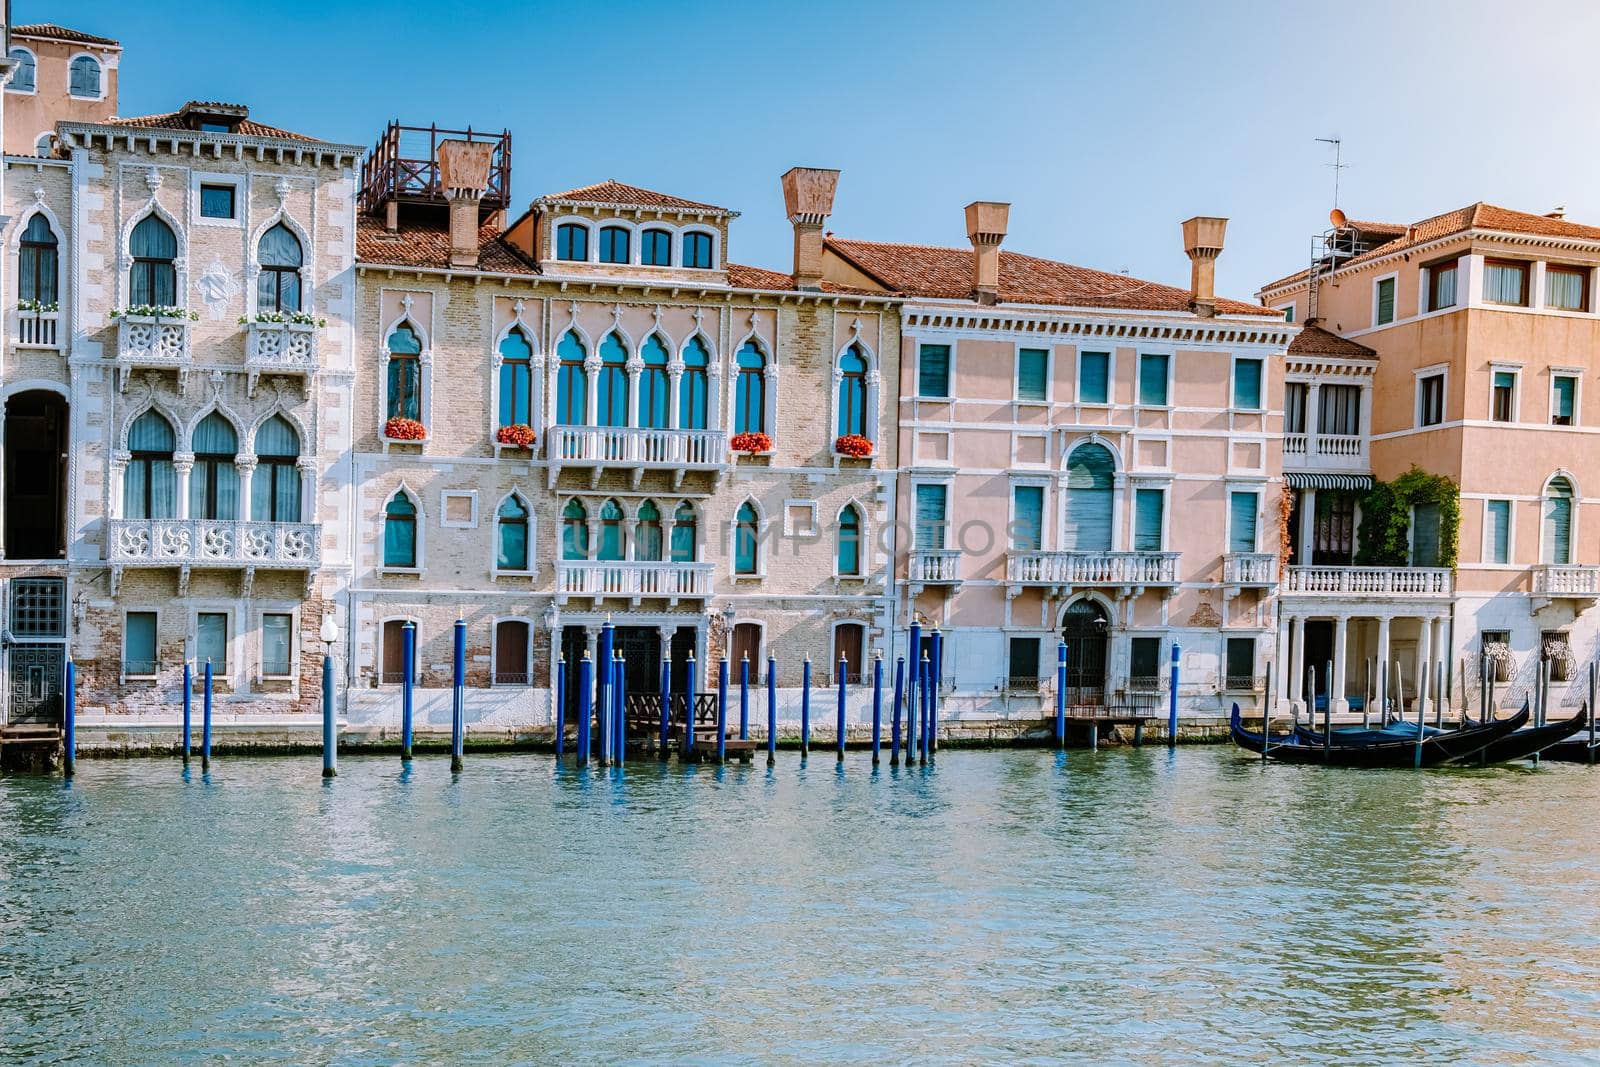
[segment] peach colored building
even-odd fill
[[[58,121],[101,122],[117,115],[118,70],[122,49],[116,40],[52,24],[29,24],[10,27],[7,56],[12,69],[4,88],[5,123],[4,152],[9,155],[48,155]]]
[[[1443,688],[1455,708],[1468,698],[1476,714],[1480,661],[1494,664],[1502,705],[1520,705],[1545,663],[1554,679],[1555,703],[1580,703],[1579,667],[1595,657],[1596,615],[1590,610],[1600,595],[1600,523],[1590,458],[1600,423],[1600,393],[1591,381],[1600,328],[1593,287],[1600,258],[1600,227],[1478,203],[1412,224],[1352,221],[1337,212],[1312,267],[1263,287],[1258,296],[1325,340],[1328,353],[1298,369],[1291,355],[1284,468],[1371,476],[1398,489],[1389,505],[1375,499],[1361,483],[1329,489],[1312,480],[1296,492],[1297,539],[1282,595],[1284,658],[1296,676],[1289,695],[1303,700],[1306,674],[1316,665],[1319,693],[1329,691],[1326,664],[1332,663],[1334,707],[1376,691],[1376,676],[1398,672],[1386,685],[1413,700],[1422,675],[1431,699]]]

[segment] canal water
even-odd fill
[[[1560,766],[1415,774],[1264,767],[1227,747],[1081,752],[944,752],[932,770],[872,772],[865,756],[781,757],[777,769],[636,764],[622,772],[558,770],[547,755],[474,756],[454,780],[444,757],[423,758],[405,775],[395,758],[347,758],[325,786],[315,757],[219,761],[206,781],[166,760],[81,763],[77,779],[0,778],[0,1062],[401,1062],[1140,1063],[1580,1063],[1600,1060],[1600,769]]]

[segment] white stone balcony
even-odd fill
[[[597,600],[609,598],[628,599],[635,607],[645,598],[665,599],[674,606],[680,599],[705,599],[711,596],[713,564],[641,561],[623,561],[559,560],[556,565],[556,595],[558,603],[565,603],[570,596]]]
[[[16,345],[20,348],[27,348],[59,350],[59,312],[27,311],[20,309],[17,313]]]
[[[1536,611],[1555,600],[1562,599],[1578,601],[1587,606],[1600,598],[1600,566],[1575,564],[1542,564],[1532,568],[1531,574],[1532,610]]]
[[[180,570],[179,596],[185,595],[189,573],[194,568],[219,569],[243,569],[249,582],[257,569],[297,570],[307,572],[307,585],[320,565],[320,528],[319,524],[190,519],[112,519],[109,524],[108,555],[113,577],[113,593],[124,568],[174,567]]]
[[[319,339],[321,330],[317,326],[289,323],[253,322],[248,325],[246,364],[248,375],[248,394],[253,397],[260,375],[267,374],[299,376],[307,382],[319,367]]]
[[[1224,572],[1223,581],[1225,585],[1240,588],[1258,588],[1271,587],[1277,585],[1278,557],[1273,553],[1229,553],[1224,556]]]
[[[1148,587],[1177,587],[1179,552],[1139,552],[1031,551],[1009,553],[1007,560],[1008,596],[1014,596],[1024,587],[1047,587],[1060,591],[1088,587],[1119,587],[1134,596]]]
[[[554,486],[562,468],[583,468],[591,471],[591,484],[597,485],[600,473],[607,468],[631,470],[635,488],[646,470],[664,470],[673,472],[675,488],[687,473],[695,470],[719,473],[726,468],[729,458],[726,432],[719,429],[690,430],[637,427],[599,427],[559,425],[551,428],[547,436],[547,453],[550,487]]]
[[[908,563],[908,582],[917,589],[930,585],[941,585],[956,586],[960,584],[960,559],[961,553],[959,549],[912,549]]]
[[[1449,568],[1333,566],[1294,566],[1286,569],[1281,589],[1283,594],[1350,598],[1447,599],[1453,594],[1453,576]]]
[[[1288,433],[1283,436],[1284,467],[1288,469],[1351,472],[1366,472],[1370,470],[1370,460],[1366,435],[1357,434]]]
[[[116,361],[120,389],[125,389],[130,372],[137,369],[171,369],[177,371],[181,390],[186,384],[191,363],[190,348],[191,321],[186,318],[123,315],[118,320],[118,339]]]

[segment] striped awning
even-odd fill
[[[1291,488],[1308,489],[1366,490],[1372,487],[1373,479],[1371,475],[1361,474],[1317,473],[1285,472],[1285,482]]]

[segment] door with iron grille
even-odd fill
[[[1109,620],[1103,608],[1092,600],[1078,600],[1069,605],[1063,618],[1062,639],[1067,647],[1067,704],[1084,705],[1098,706],[1104,704]]]
[[[63,717],[63,682],[65,655],[65,580],[58,578],[17,578],[10,583],[7,628],[12,642],[6,651],[8,692],[7,719],[11,722],[61,722]]]

